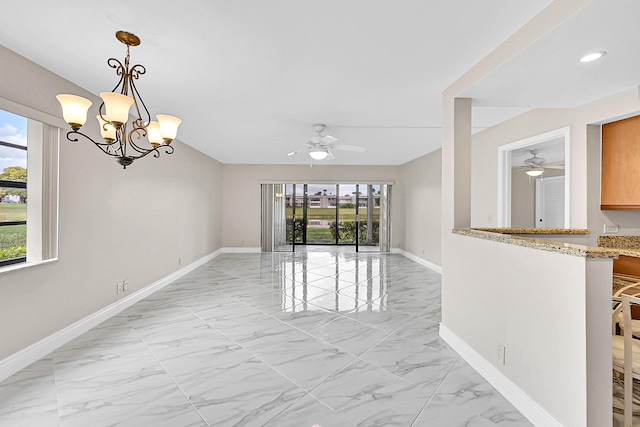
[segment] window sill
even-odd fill
[[[51,263],[58,262],[58,258],[54,258],[46,260],[33,262],[26,262],[17,264],[13,264],[2,267],[0,267],[0,274],[11,271],[19,270],[27,268]]]

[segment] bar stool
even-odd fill
[[[624,333],[624,331],[633,331],[631,313],[631,308],[636,305],[640,307],[640,297],[627,295],[622,294],[618,297],[613,297],[614,306],[612,320],[612,331],[613,335],[612,340],[613,365],[614,381],[623,385],[624,391],[624,404],[622,410],[624,414],[624,427],[632,427],[633,419],[633,412],[634,396],[636,401],[640,401],[640,391],[634,388],[634,380],[640,380],[640,340],[634,338],[632,333]],[[620,315],[622,315],[622,324],[619,323]],[[619,336],[618,331],[623,334]]]

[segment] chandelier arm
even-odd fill
[[[134,159],[139,159],[144,157],[152,153],[154,158],[159,158],[161,153],[160,154],[160,150],[164,150],[164,154],[169,155],[174,153],[174,147],[170,145],[161,145],[156,148],[146,149],[141,149],[141,151],[136,150],[141,154],[138,156],[128,156]]]
[[[129,81],[129,85],[131,89],[131,94],[134,101],[134,105],[137,113],[137,117],[140,122],[138,127],[145,127],[144,123],[148,124],[151,120],[151,116],[149,111],[147,107],[134,82],[134,79],[138,79],[139,75],[143,74],[147,71],[143,66],[139,65],[135,65],[131,70],[131,74],[132,78]],[[146,115],[147,120],[143,122],[139,102],[143,108]],[[136,67],[140,67],[143,69],[140,71],[136,70]]]
[[[135,151],[139,153],[145,153],[145,155],[147,151],[153,150],[151,149],[143,148],[136,144],[134,140],[134,132],[136,135],[138,140],[147,135],[146,127],[144,128],[134,128],[128,135],[127,141],[130,147]]]
[[[139,79],[140,75],[142,75],[146,73],[146,67],[145,67],[141,64],[137,64],[132,67],[131,68],[129,73],[131,77],[131,78],[136,80]]]
[[[119,60],[115,58],[111,58],[107,61],[108,65],[116,71],[116,75],[120,77],[117,83],[111,91],[112,92],[118,92],[124,95],[128,95],[127,80],[128,82],[130,78],[130,74],[128,68],[128,50],[124,66]],[[117,89],[120,88],[120,90]]]
[[[124,65],[118,59],[114,58],[109,58],[107,61],[108,66],[116,70],[116,74],[121,77],[121,81],[125,74],[126,74],[126,70]]]
[[[153,157],[158,158],[160,157],[160,151],[158,150],[162,149],[166,155],[172,155],[174,151],[174,147],[170,145],[160,145],[160,146],[154,149],[155,153],[154,153]]]
[[[149,154],[153,153],[153,157],[158,158],[160,157],[160,149],[164,150],[164,153],[168,155],[173,154],[174,150],[173,146],[169,145],[160,145],[157,147],[149,148],[149,149],[138,146],[134,141],[133,138],[130,138],[129,143],[132,149],[141,154],[138,156],[128,156],[134,158],[139,158],[144,157]]]
[[[171,154],[174,152],[174,148],[169,145],[158,145],[157,147],[147,148],[142,147],[135,143],[135,139],[141,139],[147,135],[147,128],[146,126],[142,128],[136,128],[131,131],[128,135],[127,141],[129,146],[135,151],[141,155],[137,156],[128,156],[134,158],[140,158],[145,156],[153,152],[156,159],[161,155],[159,149],[164,149],[165,154]],[[133,137],[135,133],[136,137]]]
[[[117,140],[111,143],[106,142],[102,143],[95,141],[90,137],[82,132],[70,130],[66,135],[67,139],[71,142],[75,143],[79,142],[79,138],[76,135],[82,136],[83,137],[98,147],[102,151],[106,154],[111,156],[116,157],[120,155],[117,151],[118,150],[117,146],[118,141]]]

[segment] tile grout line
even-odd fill
[[[437,394],[446,378],[450,375],[451,372],[455,367],[460,359],[459,354],[456,360],[451,366],[447,373],[442,379],[434,391],[415,418],[412,422],[409,427],[413,427],[419,418],[436,395]]]
[[[140,340],[145,346],[151,354],[156,361],[161,367],[166,374],[168,376],[191,406],[206,425],[208,427],[212,427],[205,418],[195,406],[191,400],[186,394],[182,388],[171,374],[167,370],[163,363],[159,360],[155,353],[149,346],[146,342],[143,337],[140,337]]]

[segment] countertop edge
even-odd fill
[[[573,229],[551,228],[478,228],[474,227],[469,230],[474,230],[505,234],[526,234],[531,235],[535,234],[544,235],[589,235],[589,229]]]
[[[499,229],[453,229],[451,233],[460,235],[488,240],[525,247],[546,251],[574,256],[589,258],[616,258],[620,255],[626,253],[630,256],[640,257],[640,252],[633,253],[628,250],[623,250],[611,248],[593,247],[568,243],[554,242],[542,239],[518,236],[514,235],[520,233],[512,233],[508,234],[492,230],[501,230]],[[578,229],[576,233],[543,233],[547,235],[558,234],[587,234]],[[525,231],[520,234],[533,234],[528,231]]]

